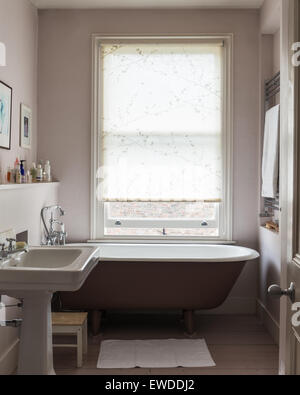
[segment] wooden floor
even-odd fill
[[[206,315],[197,317],[197,332],[194,338],[204,338],[208,345],[209,349],[216,364],[215,368],[202,368],[152,369],[97,369],[96,366],[99,353],[101,340],[110,339],[150,339],[173,338],[185,338],[183,326],[179,316],[173,315],[118,315],[114,314],[107,317],[102,327],[102,335],[95,337],[89,337],[89,344],[88,353],[84,360],[84,365],[81,369],[76,369],[76,351],[72,349],[66,349],[58,348],[54,350],[54,367],[58,375],[278,375],[278,348],[255,316],[214,316]]]

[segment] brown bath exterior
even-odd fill
[[[247,262],[182,262],[104,261],[98,264],[91,273],[82,288],[75,292],[61,292],[60,296],[63,309],[91,311],[92,329],[94,336],[98,333],[100,328],[101,312],[109,310],[162,310],[181,309],[184,313],[184,319],[187,332],[191,334],[195,331],[193,316],[194,310],[209,310],[219,307],[226,299]]]

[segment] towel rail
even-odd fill
[[[280,72],[276,73],[270,80],[265,81],[265,111],[267,111],[271,106],[275,104],[274,101],[276,95],[280,93]],[[280,211],[280,199],[279,192],[275,199],[269,198],[264,198],[263,205],[263,210],[264,212],[260,214],[260,218],[268,218],[274,216],[274,211]]]
[[[275,76],[265,82],[265,100],[266,110],[269,108],[271,99],[275,97],[276,95],[280,93],[280,72],[278,72]]]

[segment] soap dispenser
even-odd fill
[[[20,171],[21,183],[25,183],[26,181],[26,176],[25,171],[24,162],[26,162],[26,160],[21,160],[20,163]]]

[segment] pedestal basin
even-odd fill
[[[52,337],[51,306],[51,300],[53,292],[60,291],[74,291],[80,288],[90,272],[98,262],[97,253],[99,247],[91,246],[68,246],[60,247],[31,247],[28,252],[22,252],[14,254],[0,261],[0,293],[23,300],[23,311],[20,342],[18,372],[20,374],[55,374],[53,368]]]
[[[86,246],[74,247],[68,246],[66,247],[31,247],[28,252],[23,252],[14,254],[0,262],[0,290],[12,290],[16,291],[31,290],[45,290],[54,292],[57,291],[68,290],[73,291],[79,289],[89,273],[95,265],[95,257],[98,248],[94,246]]]

